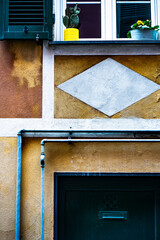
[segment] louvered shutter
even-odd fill
[[[0,13],[3,14],[3,18],[0,23],[0,38],[3,39],[52,39],[52,0],[1,0],[2,2],[0,6],[1,8]]]

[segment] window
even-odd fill
[[[63,33],[65,28],[62,21],[62,16],[64,16],[66,7],[71,7],[77,3],[81,9],[80,16],[80,40],[110,40],[126,38],[126,34],[130,28],[131,25],[139,19],[143,20],[152,19],[153,26],[154,25],[160,24],[160,0],[88,0],[77,0],[79,1],[71,0],[33,0],[35,1],[27,0],[1,0],[0,7],[1,20],[0,23],[0,39],[47,39],[52,40],[53,18],[52,12],[55,14],[54,36],[53,41],[63,41],[64,38]]]
[[[77,2],[81,10],[80,15],[79,13],[80,21],[80,25],[81,25],[79,30],[80,32],[80,37],[83,38],[101,38],[101,0],[94,0],[96,1],[88,0],[82,0]],[[72,3],[76,1],[72,0],[67,0],[67,7],[71,7],[75,5]]]
[[[55,2],[56,23],[55,26],[55,36],[54,40],[63,40],[63,31],[65,28],[62,22],[62,17],[64,14],[66,7],[70,7],[78,3],[78,5],[81,9],[80,18],[80,40],[114,40],[118,38],[122,39],[126,38],[126,35],[131,25],[139,19],[142,20],[151,19],[153,25],[160,24],[159,22],[158,9],[160,9],[160,1],[158,0],[105,0],[77,0],[79,1],[71,0],[59,0]]]
[[[146,1],[139,1],[141,0],[135,1],[127,1],[125,0],[121,1],[117,0],[116,2],[116,6],[117,24],[117,38],[125,38],[129,29],[130,29],[130,26],[139,19],[143,21],[147,19],[151,19],[151,2],[150,0]]]

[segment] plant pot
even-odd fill
[[[156,40],[157,36],[157,31],[154,30],[144,29],[139,30],[141,29],[133,29],[135,30],[131,30],[131,38],[134,40],[139,40],[143,39],[148,40]]]
[[[68,28],[64,30],[64,41],[78,41],[79,39],[79,30],[75,28]]]

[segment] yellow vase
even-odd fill
[[[79,30],[75,28],[68,28],[64,30],[64,41],[78,41],[79,39]]]

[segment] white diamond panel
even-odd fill
[[[110,58],[108,58],[76,76],[60,85],[57,87],[60,89],[100,111],[109,116],[111,116],[120,111],[140,100],[145,97],[160,89],[160,85],[157,84],[114,60]]]

